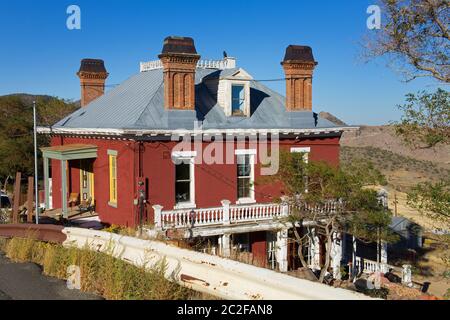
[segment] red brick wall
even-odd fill
[[[130,226],[135,224],[135,215],[136,209],[132,201],[137,197],[138,158],[137,153],[137,143],[130,141],[122,141],[98,139],[64,138],[64,144],[72,144],[76,143],[93,144],[98,146],[98,157],[94,163],[96,208],[103,222]],[[171,153],[176,142],[143,142],[142,167],[143,175],[148,181],[148,202],[147,206],[150,221],[153,222],[153,213],[151,207],[157,204],[163,206],[165,210],[172,210],[175,204],[175,167],[171,159]],[[230,200],[233,205],[237,200],[237,171],[236,164],[195,165],[195,184],[196,188],[195,197],[197,207],[216,207],[221,205],[221,200]],[[293,146],[300,147],[311,147],[310,160],[315,161],[323,160],[335,165],[339,165],[339,138],[318,138],[304,139],[298,142],[291,140],[281,141],[281,147],[288,149]],[[118,207],[114,208],[108,205],[109,197],[109,167],[107,151],[109,149],[118,151]],[[257,202],[274,202],[281,194],[280,185],[271,184],[269,185],[256,185],[255,196]],[[60,161],[52,161],[53,181],[53,199],[54,207],[61,207]],[[72,190],[79,190],[79,172],[73,168]],[[260,166],[258,163],[255,167],[255,181],[260,177]],[[60,145],[62,142],[60,138],[52,138],[52,145]],[[204,142],[203,149],[208,145]]]
[[[101,220],[106,223],[128,226],[134,225],[134,207],[133,200],[135,196],[134,165],[134,142],[96,139],[68,138],[63,138],[63,144],[73,144],[80,143],[98,145],[98,157],[94,163],[94,190],[96,206],[96,210],[100,215]],[[118,152],[117,164],[118,168],[118,198],[117,209],[108,204],[109,200],[109,169],[108,150],[114,150]],[[61,180],[60,161],[52,160],[53,190],[53,203],[55,208],[61,207]],[[75,176],[72,180],[72,184],[73,192],[79,192],[79,171],[74,168]],[[52,138],[52,145],[61,145],[60,138]]]

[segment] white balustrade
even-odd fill
[[[167,228],[182,228],[200,226],[219,224],[223,223],[223,208],[219,207],[217,208],[195,209],[182,209],[170,211],[161,211],[161,223],[160,227],[164,229]]]
[[[211,208],[189,209],[179,209],[167,211],[163,211],[161,206],[154,206],[155,214],[155,224],[157,228],[188,228],[213,225],[225,225],[243,223],[254,221],[276,220],[289,215],[289,205],[276,203],[262,204],[238,205],[231,205],[229,200],[222,200],[222,207]],[[327,203],[326,205],[313,207],[305,206],[306,210],[322,212],[330,212],[336,209],[336,203]]]
[[[266,220],[270,220],[276,218],[280,218],[282,213],[280,204],[256,204],[254,205],[242,205],[230,206],[230,219],[231,223],[235,223],[251,221]]]
[[[371,260],[367,259],[363,259],[360,257],[356,257],[355,263],[355,267],[358,272],[362,272],[368,274],[376,272],[378,268],[378,262]],[[380,271],[384,273],[388,272],[390,268],[394,268],[395,267],[382,263],[380,263]]]

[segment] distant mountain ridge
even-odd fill
[[[0,97],[19,97],[25,104],[29,104],[30,105],[36,100],[40,100],[46,102],[50,101],[51,99],[58,98],[53,96],[47,95],[32,94],[22,93],[12,93],[14,94],[9,94],[1,96]],[[81,105],[80,100],[76,101],[71,101],[63,99],[62,99],[75,105],[79,107],[81,107]]]
[[[339,126],[347,126],[347,124],[338,118],[328,112],[321,111],[319,114],[320,117],[330,121],[335,124]]]

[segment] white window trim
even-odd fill
[[[107,150],[107,154],[113,156],[118,156],[118,151],[114,150]]]
[[[294,147],[292,148],[291,149],[291,153],[304,153],[304,162],[307,163],[309,162],[309,155],[311,152],[311,148],[309,147]]]
[[[243,155],[249,155],[250,157],[250,164],[251,168],[250,181],[251,185],[250,190],[250,197],[243,198],[239,198],[236,202],[236,204],[252,204],[256,203],[255,194],[255,184],[254,186],[255,178],[255,160],[257,152],[257,150],[255,149],[237,149],[235,150],[235,154],[236,156]]]
[[[172,158],[193,158],[197,157],[197,152],[195,151],[175,151],[173,152],[172,153]]]
[[[255,155],[257,154],[257,150],[255,149],[236,149],[235,151],[235,155]]]
[[[309,147],[295,147],[291,148],[291,153],[304,153],[303,157],[303,161],[307,164],[309,163],[309,155],[311,151],[311,148]],[[308,189],[306,186],[305,192],[308,193]],[[307,175],[306,178],[307,179],[308,179]],[[307,182],[309,181],[307,180],[306,180]]]
[[[171,157],[181,161],[185,160],[189,160],[190,168],[190,198],[191,198],[189,202],[184,202],[178,203],[174,206],[174,210],[181,209],[193,209],[197,208],[195,197],[195,157],[197,156],[197,152],[193,151],[182,151],[178,152],[173,152]]]

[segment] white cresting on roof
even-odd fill
[[[231,57],[227,57],[222,60],[199,60],[196,68],[211,69],[215,69],[219,70],[232,69],[236,68],[236,59]],[[155,61],[143,62],[140,63],[140,72],[144,72],[153,70],[158,69],[162,69],[163,67],[161,60],[153,60]]]

